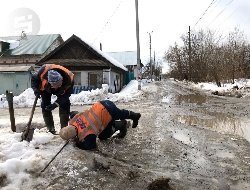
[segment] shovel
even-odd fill
[[[72,139],[68,139],[70,140],[67,140],[65,144],[63,146],[56,154],[44,168],[43,171],[42,169],[39,175],[45,171],[46,169],[56,157],[63,149],[65,146],[66,148],[66,146],[70,141]]]
[[[34,113],[38,98],[40,97],[38,96],[36,96],[34,101],[30,117],[28,122],[26,126],[26,128],[23,132],[21,137],[22,141],[25,140],[29,142],[32,140],[34,132],[34,128],[31,127],[31,123]]]

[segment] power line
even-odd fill
[[[214,2],[214,4],[217,3],[214,7],[215,8],[220,4],[218,3],[222,0],[216,0],[218,1]]]
[[[235,15],[236,10],[237,10],[240,8],[238,7],[234,9],[227,18],[225,18],[221,23],[220,21],[219,27],[220,28],[215,31],[220,32],[222,28],[221,26],[226,23],[224,22],[229,19],[234,13]],[[223,10],[218,13],[217,15],[209,25],[207,25],[207,27],[219,17],[225,10],[234,0],[232,0],[226,4]],[[222,37],[222,33],[221,33],[219,38],[218,39],[216,43],[218,43],[226,37]]]
[[[229,0],[226,4],[222,6],[221,4],[221,7],[224,7],[213,19],[207,26],[208,27],[218,19],[225,11],[229,6],[230,5],[235,1],[233,0]],[[226,21],[236,13],[236,11],[240,8],[239,6],[232,11],[231,12],[227,17],[220,22],[219,27],[220,29],[215,30],[218,32],[222,29],[221,26],[225,24],[225,20]],[[218,4],[218,2],[221,0],[214,1],[216,0],[213,0],[205,11],[200,18],[196,23],[195,25],[197,25],[200,21],[201,20],[202,20],[204,16],[207,12],[210,7],[216,3],[216,5],[212,7],[214,8],[219,5]],[[218,44],[222,39],[222,34],[221,34],[217,41]]]
[[[236,10],[237,10],[241,7],[238,7],[234,9],[229,16],[222,21],[219,25],[220,27],[224,22],[225,24],[225,21],[229,19],[231,16],[235,14]]]
[[[89,44],[92,46],[93,46],[93,45],[100,35],[104,30],[106,27],[110,22],[110,21],[120,7],[121,3],[122,5],[123,0],[120,0],[118,4],[114,10],[111,15],[107,20],[97,36],[95,38],[92,43]],[[90,45],[87,50],[83,53],[83,56],[85,56],[87,52],[90,48]]]
[[[208,25],[209,26],[222,14],[225,10],[234,0],[231,0],[230,2],[226,4],[223,10],[219,12],[216,16]]]
[[[208,10],[217,0],[212,0],[212,1],[202,15],[195,24],[194,27],[197,25],[206,13]]]
[[[110,21],[120,7],[121,3],[122,5],[123,0],[120,0],[120,1],[111,15],[107,20],[106,22],[100,31],[98,35],[94,40],[92,44],[93,44],[100,35],[101,34],[102,34],[104,30],[110,22]]]

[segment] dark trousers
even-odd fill
[[[70,90],[69,92],[67,92],[62,95],[57,95],[57,99],[56,101],[59,105],[60,109],[62,109],[69,113],[70,111],[70,102],[69,98],[71,94]],[[51,99],[52,93],[46,92],[48,91],[45,91],[41,92],[41,98],[42,102],[41,103],[41,107],[43,112],[45,111],[45,107],[51,104]]]
[[[108,100],[104,100],[99,102],[107,109],[110,114],[112,118],[112,119],[109,123],[107,127],[100,133],[98,137],[99,137],[100,140],[104,140],[111,137],[113,135],[114,131],[113,127],[115,119],[116,120],[121,120],[128,119],[129,115],[129,111],[124,109],[119,109],[112,101]]]
[[[121,120],[128,119],[129,115],[129,110],[121,109],[118,108],[112,101],[108,100],[104,100],[99,102],[107,109],[111,116],[113,120]]]

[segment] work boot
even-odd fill
[[[140,113],[136,113],[131,111],[129,113],[129,119],[132,119],[133,121],[132,128],[136,128],[138,124],[139,118],[140,120],[141,114]]]
[[[114,123],[114,125],[115,131],[119,130],[120,131],[117,135],[118,138],[124,138],[126,136],[127,132],[127,126],[129,122],[125,121],[127,120],[123,120],[117,121],[117,119]]]
[[[59,114],[60,120],[61,128],[68,126],[69,116],[69,112],[63,109],[60,109],[59,107]]]
[[[44,120],[48,130],[53,134],[54,134],[56,133],[54,125],[53,116],[51,111],[46,111],[42,112]]]

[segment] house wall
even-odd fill
[[[109,84],[110,78],[110,69],[104,69],[103,72],[103,84],[106,84],[111,85]]]
[[[1,83],[0,88],[0,94],[5,94],[7,90],[14,93],[12,94],[15,96],[19,95],[28,88],[32,87],[31,86],[31,73],[27,71],[28,72],[1,72],[0,75],[0,79]]]
[[[119,91],[121,82],[119,79],[121,77],[119,77],[120,75],[118,73],[111,71],[108,69],[106,70],[104,70],[103,73],[103,84],[108,84],[109,88],[109,92],[114,93]]]
[[[120,74],[112,71],[111,70],[110,77],[109,91],[113,93],[119,92],[121,89],[122,79]]]
[[[84,86],[88,86],[88,71],[81,71],[81,85]]]
[[[103,72],[99,70],[93,70],[89,71],[73,71],[73,72],[75,76],[75,86],[84,86],[85,88],[85,90],[90,89],[92,89],[101,88],[103,83]],[[94,83],[91,80],[91,75],[96,77],[94,81],[96,81],[94,84],[95,85],[91,84],[91,82]],[[93,77],[92,79],[93,80]]]
[[[108,84],[109,86],[109,92],[115,93],[120,91],[123,85],[123,75],[122,75],[119,73],[111,71],[111,73],[109,69],[105,69],[105,70],[81,71],[73,71],[73,72],[75,75],[75,86],[84,86],[86,91],[86,89],[101,88],[102,86],[102,84]],[[97,85],[93,86],[91,86],[90,81],[90,75],[92,74],[97,75]]]
[[[0,60],[0,65],[5,66],[5,65],[8,66],[14,66],[18,65],[23,66],[32,66],[41,59],[41,56],[33,55],[23,55],[21,56],[4,57],[1,57]]]

